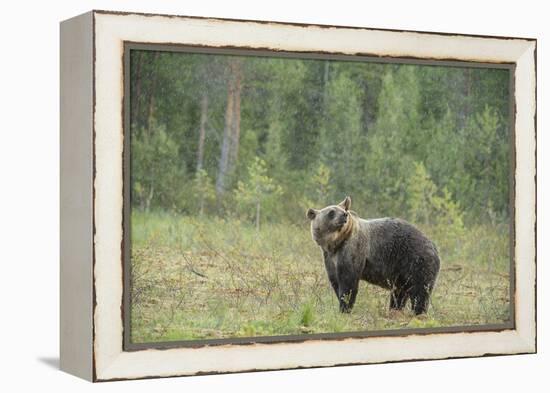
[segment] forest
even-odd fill
[[[407,219],[432,236],[443,255],[441,287],[456,295],[453,300],[443,296],[428,322],[431,326],[506,321],[509,315],[510,126],[510,70],[501,68],[386,63],[366,60],[249,56],[160,51],[132,50],[130,61],[130,161],[132,221],[132,335],[136,341],[350,330],[409,326],[413,317],[388,320],[381,291],[378,300],[368,299],[367,309],[377,309],[380,319],[355,322],[331,315],[330,323],[322,315],[328,315],[330,288],[324,275],[321,257],[311,239],[305,213],[308,208],[335,204],[350,194],[354,210],[363,218],[392,216]],[[481,304],[480,297],[486,296],[488,308],[471,310],[471,297]],[[442,303],[457,300],[453,313]]]

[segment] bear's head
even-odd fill
[[[324,249],[328,249],[336,247],[350,235],[353,224],[353,219],[350,211],[351,203],[351,199],[348,195],[342,202],[336,205],[331,205],[319,210],[311,208],[307,210],[307,216],[310,220],[312,237],[315,242]]]

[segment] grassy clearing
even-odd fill
[[[339,332],[418,327],[451,326],[507,322],[509,318],[509,256],[507,227],[498,225],[469,228],[458,239],[430,228],[422,228],[438,245],[441,253],[442,267],[427,318],[415,318],[409,310],[392,314],[388,311],[389,292],[375,286],[362,282],[356,304],[351,314],[339,314],[337,301],[326,276],[320,250],[311,240],[308,222],[301,226],[266,223],[258,233],[252,225],[233,219],[181,217],[171,215],[134,212],[132,216],[132,289],[131,338],[133,343],[177,340]]]

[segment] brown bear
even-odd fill
[[[360,279],[390,290],[390,309],[402,310],[410,298],[413,312],[417,315],[427,312],[430,297],[439,271],[440,261],[436,246],[419,230],[411,224],[401,219],[395,218],[361,219],[355,212],[349,210],[351,205],[351,199],[348,195],[340,204],[326,207],[320,210],[309,208],[306,215],[310,219],[312,238],[322,249],[326,271],[331,284],[338,298],[341,312],[350,312],[356,299]]]

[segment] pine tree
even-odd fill
[[[215,200],[216,195],[214,186],[208,174],[204,169],[199,169],[195,174],[193,182],[193,195],[196,201],[198,208],[199,214],[201,217],[204,213],[206,205],[207,206]]]
[[[419,88],[414,67],[410,66],[400,66],[386,74],[383,80],[381,92],[378,101],[378,114],[374,129],[369,138],[368,175],[367,187],[373,200],[378,205],[374,208],[378,214],[387,215],[397,215],[404,210],[406,199],[405,186],[413,168],[414,154],[422,142],[422,138],[418,108],[419,100]]]
[[[339,73],[330,80],[326,94],[325,121],[321,130],[320,143],[320,156],[321,166],[316,169],[329,174],[331,188],[325,187],[329,198],[334,200],[342,195],[357,195],[365,181],[363,177],[365,164],[366,142],[366,137],[363,131],[361,119],[360,91],[350,78],[345,73]]]
[[[252,207],[254,212],[256,229],[260,231],[261,213],[261,206],[266,202],[269,197],[275,197],[282,193],[282,188],[274,182],[272,178],[267,175],[266,162],[259,158],[257,156],[250,165],[248,169],[248,178],[245,182],[239,181],[234,193],[236,203],[240,208],[242,212],[250,212]]]

